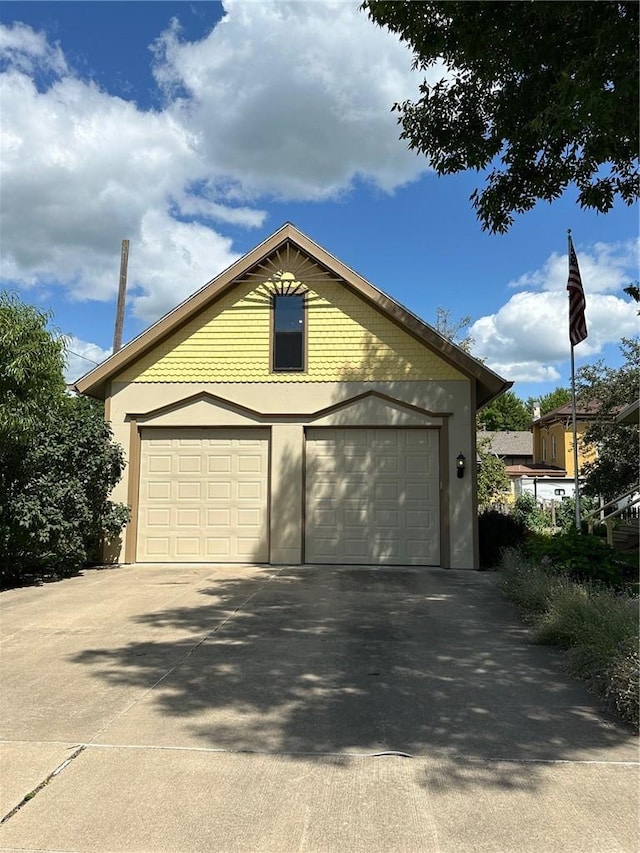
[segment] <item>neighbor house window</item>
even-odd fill
[[[546,439],[544,436],[542,439],[542,461],[546,461],[547,450]]]
[[[557,451],[556,446],[556,436],[552,434],[551,439],[551,459],[554,460],[556,459],[556,455]]]
[[[272,366],[274,371],[303,371],[305,367],[305,322],[304,295],[275,295],[273,305],[273,341]]]

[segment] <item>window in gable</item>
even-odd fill
[[[273,295],[273,326],[272,369],[276,371],[305,371],[305,310],[304,295],[297,294],[293,295]]]

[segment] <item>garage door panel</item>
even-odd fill
[[[211,559],[224,559],[231,549],[231,541],[229,537],[207,537],[206,542],[206,556]]]
[[[237,494],[238,500],[266,500],[266,483],[258,481],[237,482]]]
[[[232,461],[230,456],[226,455],[207,455],[207,473],[214,474],[226,475],[230,473],[232,469]]]
[[[434,430],[333,428],[307,430],[306,558],[307,562],[439,565],[440,558],[438,433]]]
[[[169,555],[169,541],[168,537],[147,537],[147,550],[149,555],[158,557],[158,558]]]
[[[165,529],[170,525],[171,513],[168,508],[158,509],[150,508],[147,512],[147,523],[149,527],[160,527]]]
[[[253,474],[263,472],[263,461],[260,455],[247,453],[242,455],[238,459],[238,464],[237,469],[238,473],[244,474],[248,473]]]
[[[254,556],[260,546],[260,539],[257,537],[239,537],[237,540],[237,550],[238,556],[248,561],[255,559]]]
[[[172,458],[170,454],[161,454],[155,453],[149,456],[148,467],[149,465],[149,472],[154,474],[171,473],[172,469]]]
[[[250,434],[228,430],[185,429],[172,430],[157,438],[151,428],[142,432],[140,496],[137,560],[154,562],[223,560],[231,562],[264,561],[268,560],[268,430],[256,429]]]
[[[191,482],[180,481],[176,485],[176,499],[181,502],[186,501],[200,501],[202,494],[202,485],[199,481]],[[166,497],[170,498],[170,493]]]
[[[202,523],[201,512],[201,508],[194,508],[188,509],[182,508],[178,508],[176,515],[176,523],[178,528],[191,527],[200,527]]]

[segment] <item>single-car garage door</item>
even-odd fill
[[[306,513],[305,560],[309,563],[347,564],[438,565],[440,560],[438,431],[433,429],[366,429],[362,428],[328,429],[307,429],[306,458]]]
[[[137,550],[137,560],[143,562],[262,562],[268,561],[268,467],[269,433],[268,429],[248,429],[242,430],[190,428],[180,429],[142,429],[141,444],[139,515]]]

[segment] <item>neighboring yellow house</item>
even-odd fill
[[[567,478],[575,477],[573,442],[572,408],[570,402],[534,419],[532,424],[533,442],[533,464],[542,464],[563,472]],[[579,408],[576,413],[576,429],[578,437],[578,472],[579,474],[584,464],[595,460],[597,453],[595,446],[586,443],[583,438],[590,421],[594,420],[595,408]]]
[[[475,412],[511,385],[391,299],[288,223],[75,384],[79,392],[104,400],[106,415],[129,463],[113,497],[131,506],[131,520],[125,532],[119,559],[124,562],[428,565],[457,568],[478,567]]]

